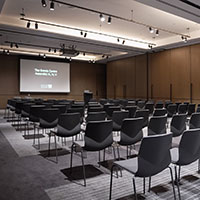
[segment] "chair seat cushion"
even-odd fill
[[[138,159],[137,157],[135,158],[125,160],[119,161],[114,162],[115,165],[119,166],[124,169],[130,172],[131,173],[135,174],[138,170]]]

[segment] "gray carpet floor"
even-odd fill
[[[60,153],[58,165],[55,162],[55,156],[47,157],[42,153],[47,149],[48,137],[41,138],[41,152],[33,146],[33,139],[24,139],[23,132],[17,131],[3,117],[3,111],[0,111],[0,200],[64,200],[76,200],[80,199],[89,200],[99,200],[108,199],[109,192],[110,174],[108,169],[97,164],[98,158],[98,153],[87,153],[87,157],[85,160],[87,175],[91,178],[87,178],[87,187],[83,187],[81,159],[78,153],[74,155],[73,165],[74,167],[73,176],[69,175],[69,163],[70,159],[69,148],[71,141],[67,139],[66,146],[59,141],[59,146],[65,150]],[[142,195],[142,179],[136,177],[136,182],[139,199],[145,199],[152,200],[156,199],[160,200],[166,199],[168,200],[173,199],[172,187],[170,183],[169,174],[169,170],[164,170],[162,173],[152,178],[152,190],[144,195]],[[200,174],[197,173],[197,162],[183,168],[181,174],[181,192],[183,200],[200,200]],[[132,181],[132,176],[127,172],[123,171],[123,176],[118,178],[114,178],[113,191],[113,199],[124,200],[135,199],[133,198]],[[108,150],[106,156],[106,160],[110,160],[114,157]],[[121,147],[120,153],[123,158],[125,156],[126,150]],[[29,134],[33,134],[32,129]]]

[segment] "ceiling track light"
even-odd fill
[[[105,21],[105,18],[101,12],[99,16],[102,23],[103,22]]]
[[[111,24],[111,21],[112,19],[110,15],[108,18],[108,24]]]
[[[10,43],[10,48],[13,48],[13,43]]]
[[[54,11],[54,1],[51,1],[50,6],[50,10],[53,11]]]
[[[84,37],[86,38],[87,37],[87,33],[85,31]]]
[[[46,58],[46,55],[44,53],[43,58]]]
[[[117,42],[120,42],[120,40],[121,39],[117,38]]]
[[[46,7],[47,5],[45,0],[41,0],[41,3],[43,7]]]
[[[84,57],[86,55],[84,51],[83,54]]]
[[[10,53],[8,49],[7,51],[7,55],[11,54]]]
[[[31,28],[30,27],[31,24],[29,20],[27,23],[27,28]]]
[[[157,28],[156,32],[156,36],[159,36],[159,30]]]
[[[150,43],[148,46],[151,50],[153,47]]]
[[[48,52],[51,52],[51,48],[50,49],[49,47]]]
[[[15,47],[18,48],[19,48],[18,44],[16,42]]]
[[[151,27],[149,27],[149,31],[150,33],[154,33],[154,29]]]
[[[125,44],[125,40],[124,41],[123,39],[122,44]]]
[[[82,32],[81,30],[80,35],[83,35],[83,31]]]
[[[36,21],[35,25],[35,29],[38,29],[38,23]]]
[[[56,53],[56,49],[54,49],[54,53]]]
[[[185,44],[186,43],[188,42],[188,38],[186,36],[182,35],[181,38]]]

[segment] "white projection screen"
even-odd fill
[[[60,93],[69,93],[70,91],[70,65],[69,63],[61,62],[43,61],[35,60],[24,59],[20,59],[20,92],[39,92]]]

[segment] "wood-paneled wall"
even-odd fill
[[[40,97],[46,99],[50,98],[63,99],[68,99],[83,100],[83,94],[84,90],[89,90],[93,92],[93,97],[98,99],[101,98],[105,98],[106,92],[106,65],[98,64],[90,64],[86,62],[77,62],[73,61],[70,65],[70,90],[71,90],[69,94],[39,93],[31,93],[31,97]],[[11,55],[11,56],[4,55],[0,55],[0,108],[6,107],[7,99],[11,98],[15,96],[26,96],[27,94],[19,92],[19,57]]]
[[[138,56],[119,60],[110,62],[107,65],[107,98],[130,98],[128,99],[135,98],[147,98],[147,63],[146,55],[140,55],[142,56]]]

